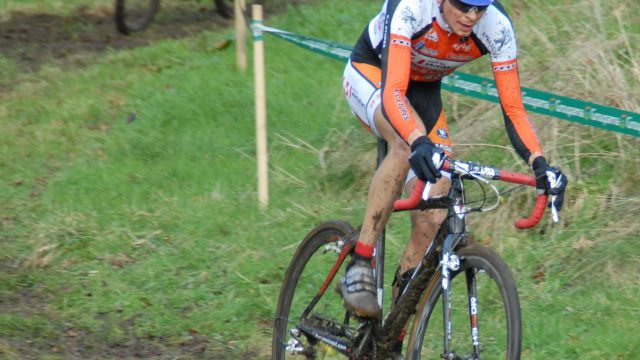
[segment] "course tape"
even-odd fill
[[[586,125],[634,136],[640,138],[640,114],[612,107],[597,104],[538,90],[522,87],[523,101],[526,109],[532,112]],[[266,32],[319,54],[339,60],[347,61],[353,47],[293,33],[259,24],[253,24],[254,34],[258,30]],[[443,78],[442,85],[445,90],[497,103],[499,100],[494,80],[457,71],[453,74]]]

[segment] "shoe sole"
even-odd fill
[[[344,297],[342,291],[342,285],[339,281],[335,287],[335,291],[343,298],[343,304],[345,308],[356,316],[357,317],[370,319],[368,318],[375,318],[379,315],[380,311],[381,310],[377,309],[371,313],[362,310],[349,305],[345,300],[344,302]]]
[[[370,313],[364,311],[348,305],[345,301],[344,304],[343,302],[345,308],[352,313],[357,317],[370,319],[371,318],[376,318],[379,314],[379,310],[375,310],[374,312]]]

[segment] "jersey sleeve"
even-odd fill
[[[503,62],[492,62],[493,72],[504,117],[505,125],[510,141],[520,156],[527,163],[532,153],[543,154],[533,127],[529,121],[523,104],[517,66],[517,60],[513,59]]]
[[[410,110],[406,96],[411,70],[411,38],[416,28],[422,25],[418,23],[420,18],[417,14],[420,9],[415,1],[397,0],[388,0],[387,4],[385,26],[382,53],[382,110],[385,117],[400,136],[408,143],[409,136],[414,130],[418,129],[417,120]]]
[[[488,21],[486,27],[482,29],[482,37],[490,54],[493,72],[504,117],[505,125],[509,138],[516,151],[527,163],[531,155],[538,152],[541,156],[542,151],[533,127],[529,121],[523,104],[517,64],[517,48],[515,34],[511,22],[501,8],[495,7],[490,7],[492,21]]]

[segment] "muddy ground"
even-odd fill
[[[184,37],[194,33],[231,25],[230,21],[223,19],[212,8],[193,6],[184,5],[161,9],[154,23],[149,29],[130,36],[123,36],[116,31],[113,19],[113,9],[109,7],[90,8],[86,7],[77,8],[71,16],[65,17],[51,14],[14,12],[9,15],[9,20],[0,23],[0,51],[18,64],[21,71],[31,72],[36,71],[43,65],[49,63],[64,66],[84,65],[83,61],[78,64],[77,55],[81,55],[84,62],[87,58],[96,57],[110,49],[119,50],[143,46],[158,40]]]
[[[61,16],[52,14],[15,12],[2,15],[6,21],[0,22],[0,52],[15,62],[19,72],[32,73],[47,65],[76,68],[89,65],[107,51],[115,51],[143,46],[159,40],[182,38],[199,32],[233,25],[232,21],[223,18],[211,7],[204,7],[188,2],[182,5],[161,9],[152,26],[145,31],[125,37],[116,31],[113,19],[113,9],[109,7],[79,7],[69,16]],[[0,358],[37,359],[49,358],[74,359],[249,359],[264,357],[265,349],[240,351],[231,349],[225,344],[194,332],[178,343],[161,338],[138,338],[131,336],[129,341],[118,343],[106,343],[99,335],[62,325],[54,330],[56,335],[45,337],[35,333],[33,338],[13,339],[0,337]],[[0,297],[0,313],[25,315],[45,314],[48,300],[45,289],[25,289],[10,296]],[[20,276],[21,270],[12,259],[0,256],[0,273],[9,276]],[[125,323],[111,324],[120,328],[123,333],[133,333],[134,320]],[[8,91],[16,84],[6,78],[0,80],[0,93]],[[267,15],[279,13],[285,8],[276,4],[265,9]]]
[[[85,6],[77,8],[71,16],[61,16],[52,14],[15,12],[3,16],[9,20],[0,22],[0,53],[16,62],[19,72],[34,72],[46,64],[53,64],[60,67],[73,66],[84,66],[107,51],[128,49],[146,45],[153,42],[165,39],[177,39],[207,30],[213,30],[224,27],[233,26],[233,20],[228,20],[219,15],[212,6],[205,6],[187,2],[161,8],[149,29],[126,36],[119,34],[114,23],[113,8],[104,6],[91,8]],[[313,2],[311,0],[277,0],[265,5],[265,16],[273,15],[282,12],[287,5]],[[7,83],[6,79],[0,79],[0,91],[6,91],[11,88],[12,84]]]

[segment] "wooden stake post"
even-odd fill
[[[247,67],[246,44],[245,40],[246,38],[246,24],[244,16],[245,6],[244,0],[234,0],[234,7],[236,42],[236,53],[237,65],[239,69],[243,72],[245,72]]]
[[[254,61],[255,96],[256,126],[257,173],[258,185],[258,196],[260,207],[265,210],[268,206],[269,199],[268,190],[268,165],[267,142],[267,130],[266,107],[264,54],[264,45],[262,32],[259,28],[255,27],[253,31]],[[262,25],[262,5],[252,5],[253,24],[256,26]]]

